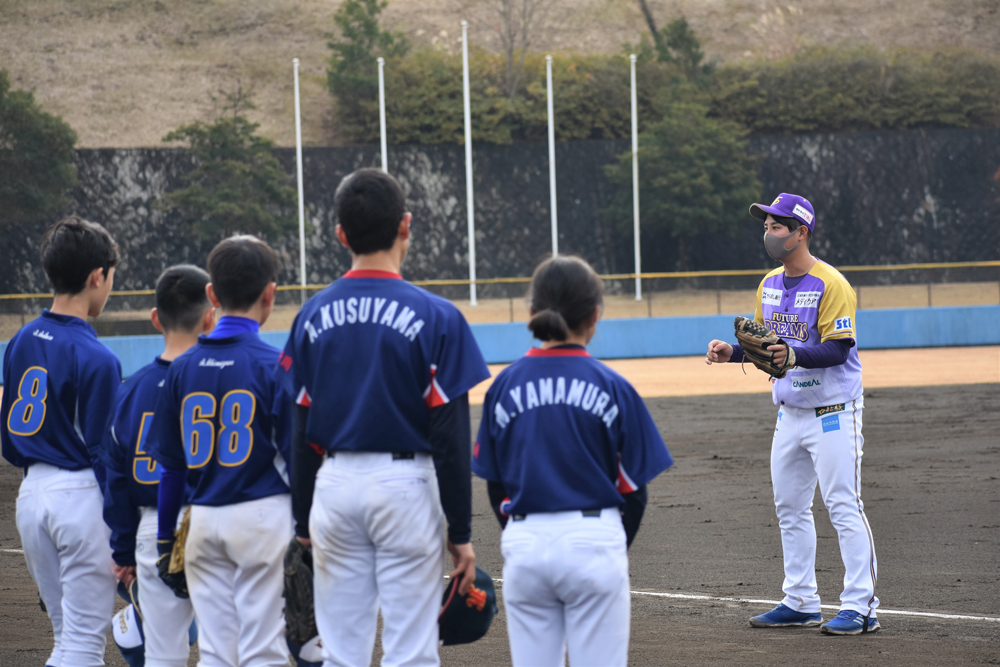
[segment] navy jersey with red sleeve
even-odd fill
[[[287,463],[290,459],[291,401],[272,378],[279,351],[261,340],[255,330],[221,338],[200,337],[198,343],[171,364],[155,413],[146,451],[161,465],[172,470],[186,470],[190,504],[216,506],[238,503],[288,492]]]
[[[44,463],[68,470],[80,470],[92,467],[103,486],[104,471],[100,453],[103,433],[121,377],[121,366],[116,356],[98,340],[95,331],[85,320],[76,317],[51,313],[47,309],[40,317],[24,326],[11,340],[5,351],[3,371],[4,389],[0,414],[0,433],[3,457],[15,466],[26,467],[36,463]]]
[[[502,483],[510,499],[509,514],[595,509],[622,506],[625,494],[638,490],[674,462],[642,399],[626,380],[590,355],[581,346],[562,346],[550,349],[535,349],[500,373],[487,392],[471,470],[485,480]]]
[[[296,318],[275,374],[300,405],[309,406],[306,433],[307,441],[329,451],[432,452],[429,436],[430,409],[447,403],[489,377],[489,372],[464,317],[450,302],[402,280],[397,274],[381,271],[351,271],[309,300]]]
[[[171,363],[157,357],[153,362],[142,368],[120,385],[104,436],[103,449],[106,471],[104,518],[111,530],[111,545],[116,563],[120,565],[134,565],[135,540],[140,518],[139,508],[146,506],[156,506],[160,469],[147,450],[147,443],[155,410]]]

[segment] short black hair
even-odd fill
[[[532,278],[530,290],[530,307],[533,314],[528,326],[535,338],[545,341],[553,340],[560,341],[566,340],[570,332],[577,333],[583,325],[587,323],[597,308],[603,308],[603,282],[594,269],[583,259],[573,256],[560,255],[546,260],[537,267]]]
[[[256,237],[248,235],[237,235],[223,240],[213,248],[208,257],[207,266],[214,292],[222,307],[229,311],[244,311],[249,309],[260,297],[267,285],[277,280],[281,267],[278,255],[268,244]]]
[[[188,264],[183,264],[170,267],[161,274],[156,283],[156,308],[160,322],[166,331],[177,331],[192,332],[198,325],[207,309],[211,306],[207,296],[205,287],[210,281],[209,274],[201,268]]]
[[[399,225],[406,212],[405,199],[402,189],[396,179],[379,169],[365,168],[351,173],[340,182],[334,196],[334,207],[337,220],[343,229],[352,252],[359,255],[369,254],[391,248],[397,239]]]
[[[776,216],[772,215],[772,216],[776,222],[785,226],[788,228],[790,233],[795,233],[800,226],[804,226],[802,222],[796,217]],[[807,233],[806,238],[808,243],[812,236],[812,233],[807,226],[806,231]]]
[[[43,266],[56,294],[78,294],[85,289],[88,276],[97,268],[101,268],[106,279],[110,270],[120,262],[120,255],[118,245],[107,230],[101,225],[73,215],[61,220],[47,229],[41,240],[40,254]]]

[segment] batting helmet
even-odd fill
[[[454,645],[474,642],[485,635],[497,611],[496,594],[493,580],[487,572],[477,566],[475,579],[466,595],[457,594],[458,579],[453,580],[445,590],[442,609],[439,616],[439,637],[442,645]]]

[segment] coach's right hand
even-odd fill
[[[714,363],[725,363],[729,361],[733,353],[733,347],[729,344],[720,340],[712,340],[709,344],[705,362],[708,366]]]

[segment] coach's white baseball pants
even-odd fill
[[[567,648],[571,666],[617,667],[627,665],[630,618],[630,598],[626,538],[619,509],[609,508],[602,511],[600,517],[584,517],[580,511],[532,514],[521,520],[509,520],[502,536],[503,572],[503,597],[506,611],[513,666],[563,667]]]
[[[139,587],[139,601],[143,622],[145,661],[146,667],[186,667],[189,655],[189,630],[195,613],[189,599],[180,598],[160,579],[157,566],[157,534],[158,522],[157,507],[143,507],[137,533],[135,554]]]
[[[55,667],[87,667],[104,665],[106,638],[111,626],[116,586],[109,542],[110,530],[103,521],[103,497],[92,469],[72,471],[37,462],[29,468],[17,498],[16,521],[24,549],[28,569],[38,587],[53,626],[54,649],[46,664]]]
[[[443,520],[435,469],[430,454],[417,454],[413,460],[392,460],[392,454],[340,452],[326,461],[318,472],[310,518],[310,532],[313,549],[317,628],[323,644],[324,667],[354,667],[370,665],[380,606],[384,622],[382,634],[383,667],[439,665],[437,618],[442,604],[444,559]]]
[[[862,424],[863,398],[845,404],[843,411],[817,415],[817,410],[781,406],[772,442],[771,469],[775,504],[781,533],[784,559],[784,604],[794,610],[809,613],[820,612],[820,601],[815,574],[816,532],[811,508],[817,483],[838,537],[845,573],[840,609],[873,615],[879,604],[875,591],[877,564],[872,533],[863,508],[860,491],[860,476],[863,447]]]
[[[216,507],[193,504],[188,536],[185,546],[185,570],[189,591],[199,628],[200,667],[287,667],[289,655],[284,636],[284,556],[293,534],[290,495],[280,494],[259,499]]]

